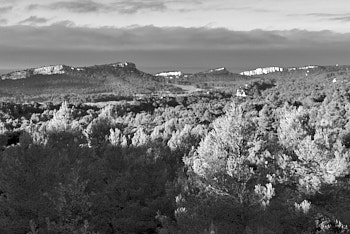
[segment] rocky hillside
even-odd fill
[[[68,74],[72,74],[77,72],[81,72],[82,73],[87,70],[93,68],[100,67],[104,67],[108,66],[114,68],[129,68],[136,69],[136,65],[132,63],[125,62],[123,63],[116,63],[107,65],[103,65],[90,67],[74,67],[60,64],[56,65],[42,66],[42,67],[26,69],[24,70],[11,72],[7,74],[3,75],[0,76],[1,81],[2,80],[15,80],[29,78],[36,75],[47,75]]]
[[[325,95],[325,91],[334,88],[339,88],[341,89],[350,85],[350,66],[342,66],[334,65],[332,66],[310,66],[296,67],[284,68],[284,70],[279,72],[273,72],[266,74],[250,76],[252,78],[261,79],[271,83],[271,82],[275,84],[275,88],[266,91],[265,96],[276,91],[283,93],[283,97],[287,99],[298,99],[301,101],[307,97],[311,97],[315,100],[322,101]]]
[[[1,76],[0,85],[0,97],[41,96],[48,96],[78,94],[112,93],[115,95],[126,96],[130,96],[141,93],[149,93],[172,90],[173,87],[165,83],[165,78],[161,77],[157,77],[143,72],[137,69],[135,64],[127,62],[117,63],[84,67],[75,67],[64,65],[52,65],[12,72]]]

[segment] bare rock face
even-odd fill
[[[5,80],[9,79],[14,80],[22,79],[26,78],[30,76],[29,72],[25,70],[26,71],[17,71],[6,74],[1,76],[1,80]]]
[[[220,67],[220,68],[211,69],[206,72],[207,73],[213,73],[224,72],[228,70],[224,67]]]
[[[166,71],[168,72],[163,72],[155,74],[155,76],[158,76],[167,78],[171,79],[175,78],[179,78],[183,76],[183,73],[180,71]]]
[[[248,76],[259,75],[266,74],[274,72],[280,72],[284,71],[284,68],[278,67],[267,67],[263,68],[258,68],[254,70],[241,72],[241,73],[239,74]]]
[[[308,65],[310,66],[296,67],[287,68],[288,71],[304,70],[306,70],[318,68],[318,66],[312,65]]]
[[[246,71],[239,73],[242,75],[250,76],[268,74],[268,73],[279,72],[287,71],[289,72],[293,71],[304,70],[315,69],[319,67],[320,66],[311,65],[307,65],[309,66],[295,67],[284,68],[280,67],[272,67],[258,68],[254,70]]]
[[[136,68],[136,65],[134,63],[126,62],[120,62],[111,64],[110,65],[116,68]]]
[[[13,80],[24,79],[34,75],[45,75],[64,74],[65,72],[65,66],[63,65],[52,65],[48,66],[45,66],[37,68],[27,69],[25,70],[12,72],[1,76],[1,80]]]
[[[39,75],[37,74],[44,75],[63,74],[65,73],[64,66],[62,65],[54,65],[52,66],[45,66],[33,69],[33,75]]]

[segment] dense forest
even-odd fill
[[[236,97],[235,93],[214,91],[204,95],[192,95],[172,97],[159,96],[126,99],[100,105],[83,102],[36,102],[24,103],[0,102],[0,233],[101,233],[131,233],[192,234],[213,233],[217,234],[234,233],[240,234],[321,233],[350,233],[350,88],[346,71],[325,69],[312,71],[309,79],[302,73],[265,75],[248,84],[245,97]]]

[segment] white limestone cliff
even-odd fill
[[[173,78],[178,78],[183,76],[183,73],[180,71],[170,71],[166,72],[163,72],[155,74],[155,76],[159,76],[168,78],[172,79]]]
[[[272,67],[258,68],[254,70],[245,71],[240,73],[241,75],[252,76],[257,75],[261,75],[276,72],[290,71],[305,70],[314,69],[318,68],[318,66],[312,65],[307,65],[309,66],[295,67],[284,68],[280,67]]]
[[[284,68],[278,67],[266,67],[264,68],[258,68],[254,70],[246,71],[239,73],[242,75],[251,76],[255,75],[259,75],[266,74],[274,72],[280,72],[284,71]]]
[[[308,65],[310,66],[295,67],[287,68],[288,71],[305,70],[318,68],[318,66],[312,65]]]
[[[136,65],[134,63],[124,62],[120,62],[111,64],[109,64],[113,67],[118,68],[122,68],[129,67],[136,68]]]
[[[1,80],[11,79],[14,80],[23,79],[28,77],[29,76],[29,72],[27,71],[14,71],[16,72],[12,72],[8,74],[6,74],[1,76]]]
[[[45,66],[37,68],[36,67],[33,71],[33,75],[39,75],[37,74],[44,75],[63,74],[65,73],[65,71],[63,65],[52,65],[50,66]]]
[[[216,72],[224,71],[227,69],[225,67],[222,67],[218,68],[212,69],[208,71],[207,72],[207,73],[211,73]]]

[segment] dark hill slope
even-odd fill
[[[271,73],[265,75],[253,76],[259,78],[266,80],[273,80],[276,85],[273,89],[266,91],[265,96],[266,94],[278,91],[281,94],[287,99],[296,99],[302,101],[305,97],[310,97],[315,100],[317,100],[321,97],[335,89],[344,88],[348,87],[350,83],[350,66],[318,66],[317,68],[304,70],[288,71],[279,72]]]
[[[99,65],[88,67],[77,68],[66,66],[61,66],[61,70],[53,72],[47,72],[43,74],[35,74],[34,69],[29,69],[24,71],[25,77],[17,77],[12,74],[4,75],[0,81],[0,95],[4,97],[27,96],[25,97],[36,96],[74,94],[82,94],[103,93],[107,92],[126,96],[138,93],[150,93],[159,90],[168,90],[171,86],[166,85],[163,77],[156,77],[138,70],[135,65],[121,66],[117,64],[110,64],[108,65]]]
[[[185,77],[184,76],[177,79],[173,79],[171,82],[183,85],[194,85],[201,88],[211,89],[212,88],[221,89],[221,90],[230,92],[235,91],[239,87],[252,80],[256,80],[256,77],[251,77],[242,75],[228,71],[226,68],[219,68],[215,69],[212,69],[208,71],[191,74]]]

